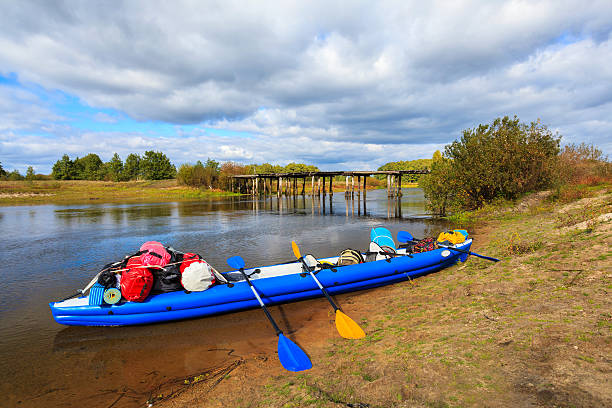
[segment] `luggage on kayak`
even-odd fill
[[[106,289],[113,288],[117,287],[117,279],[116,274],[114,271],[110,270],[103,270],[98,277],[98,281],[97,282]]]
[[[164,266],[171,262],[171,255],[168,251],[166,247],[159,242],[154,241],[150,241],[143,244],[140,249],[140,259],[143,265],[153,265]]]
[[[154,277],[154,283],[152,291],[152,294],[164,293],[182,290],[180,267],[183,259],[182,254],[175,251],[170,248],[166,248],[169,255],[170,259],[166,266],[160,267],[157,266],[149,268]]]
[[[120,284],[121,288],[121,294],[127,301],[140,302],[144,301],[151,291],[153,287],[154,279],[153,275],[141,262],[139,257],[133,257],[128,260],[126,267],[128,270],[122,273]]]
[[[380,246],[377,242],[372,241],[369,246],[369,250],[366,254],[366,262],[376,261],[388,259],[392,256],[396,254],[396,250],[388,246]]]
[[[88,299],[88,304],[94,306],[99,306],[103,304],[104,302],[104,298],[103,300],[105,290],[104,286],[98,283],[95,283],[90,289]]]
[[[466,236],[459,230],[451,230],[440,233],[436,241],[444,245],[452,245],[461,243],[466,240]]]
[[[339,266],[343,266],[356,264],[363,263],[364,259],[360,252],[356,250],[348,248],[342,251],[338,259],[337,264]]]
[[[121,299],[122,297],[121,293],[119,289],[112,287],[114,288],[109,288],[104,291],[103,299],[105,303],[110,304],[114,304],[118,303]]]
[[[434,250],[438,248],[438,246],[434,238],[429,237],[421,240],[416,243],[412,246],[411,251],[414,253],[420,253]]]
[[[183,260],[180,265],[181,283],[185,290],[192,291],[203,291],[207,289],[215,283],[215,277],[210,266],[200,255],[193,253],[185,253],[183,256]]]

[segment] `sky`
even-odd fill
[[[371,170],[391,161],[430,158],[434,152],[460,137],[462,131],[507,115],[517,115],[524,123],[538,120],[562,136],[562,143],[593,143],[612,157],[612,2],[608,1],[328,1],[60,1],[0,0],[0,162],[6,170],[19,169],[23,174],[29,165],[40,173],[49,173],[54,162],[65,153],[73,158],[95,152],[106,162],[116,151],[121,157],[150,150],[163,151],[176,166],[210,158],[223,162],[288,164],[295,161],[316,165],[323,170]]]

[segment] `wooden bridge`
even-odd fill
[[[386,175],[388,197],[401,196],[401,190],[402,176],[408,175],[412,179],[423,174],[428,174],[430,170],[403,170],[399,171],[345,171],[278,173],[243,175],[233,175],[231,182],[231,191],[255,195],[261,194],[266,195],[305,195],[306,179],[310,179],[311,195],[333,195],[333,181],[335,177],[342,176],[346,177],[345,190],[345,195],[352,196],[356,194],[365,196],[367,178],[374,175]],[[326,187],[326,179],[328,182]]]

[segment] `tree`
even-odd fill
[[[75,178],[85,180],[102,180],[104,177],[104,164],[98,155],[93,153],[91,153],[81,158],[77,157],[74,161]]]
[[[176,175],[176,169],[165,154],[161,152],[146,151],[140,163],[143,175],[145,179],[153,180],[157,180],[174,178]]]
[[[454,174],[450,159],[441,157],[434,160],[431,166],[431,173],[420,178],[419,185],[423,190],[429,209],[432,213],[444,216],[448,211],[460,208],[458,201],[459,188],[458,181]]]
[[[290,173],[308,172],[312,172],[319,171],[319,170],[316,166],[312,165],[308,165],[301,163],[296,163],[292,162],[292,163],[287,164],[284,169],[285,172]]]
[[[139,178],[140,174],[140,156],[133,153],[127,156],[123,170],[125,180],[135,180]]]
[[[15,169],[7,174],[7,180],[12,181],[19,181],[24,180],[24,176],[20,174],[18,170]]]
[[[432,161],[435,162],[442,159],[442,155],[440,151],[438,150],[436,150],[433,155],[432,157]]]
[[[0,163],[0,177],[4,177],[8,174],[6,172],[3,168],[1,162]]]
[[[31,181],[35,179],[35,174],[34,170],[32,166],[28,166],[25,178],[26,180]]]
[[[218,162],[213,159],[207,158],[206,165],[206,167],[211,169],[213,171],[218,173],[220,171],[220,167],[219,162]],[[202,162],[198,161],[199,164],[202,164],[200,163]]]
[[[218,183],[220,170],[218,162],[209,158],[208,157],[206,165],[203,169],[203,184],[207,186],[211,189],[217,186]],[[198,165],[202,166],[202,163],[198,161]]]
[[[57,161],[54,165],[52,169],[52,178],[59,180],[72,180],[75,176],[75,170],[74,163],[72,162],[67,154],[64,154],[61,159]]]
[[[110,161],[106,163],[106,174],[109,179],[116,182],[123,180],[123,171],[124,167],[121,159],[117,153],[114,154]]]

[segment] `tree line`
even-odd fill
[[[176,175],[176,168],[163,152],[146,151],[143,156],[133,153],[129,154],[124,163],[116,152],[108,162],[103,162],[97,154],[91,153],[81,158],[77,157],[72,161],[66,153],[53,165],[51,176],[57,180],[91,180],[124,181],[144,179],[150,180],[173,179]]]
[[[36,174],[32,166],[27,167],[26,176],[22,175],[16,168],[12,171],[8,172],[5,170],[0,161],[0,180],[16,181],[29,180],[27,181],[36,180],[46,179],[49,177],[40,174]]]
[[[217,189],[228,190],[230,187],[231,176],[245,174],[287,173],[308,172],[319,171],[318,167],[300,163],[290,163],[285,166],[273,165],[269,163],[257,164],[248,164],[244,165],[230,161],[222,164],[214,160],[209,158],[204,165],[200,160],[195,164],[184,164],[179,167],[177,174],[177,179],[180,184],[197,187],[205,187],[211,189]]]

